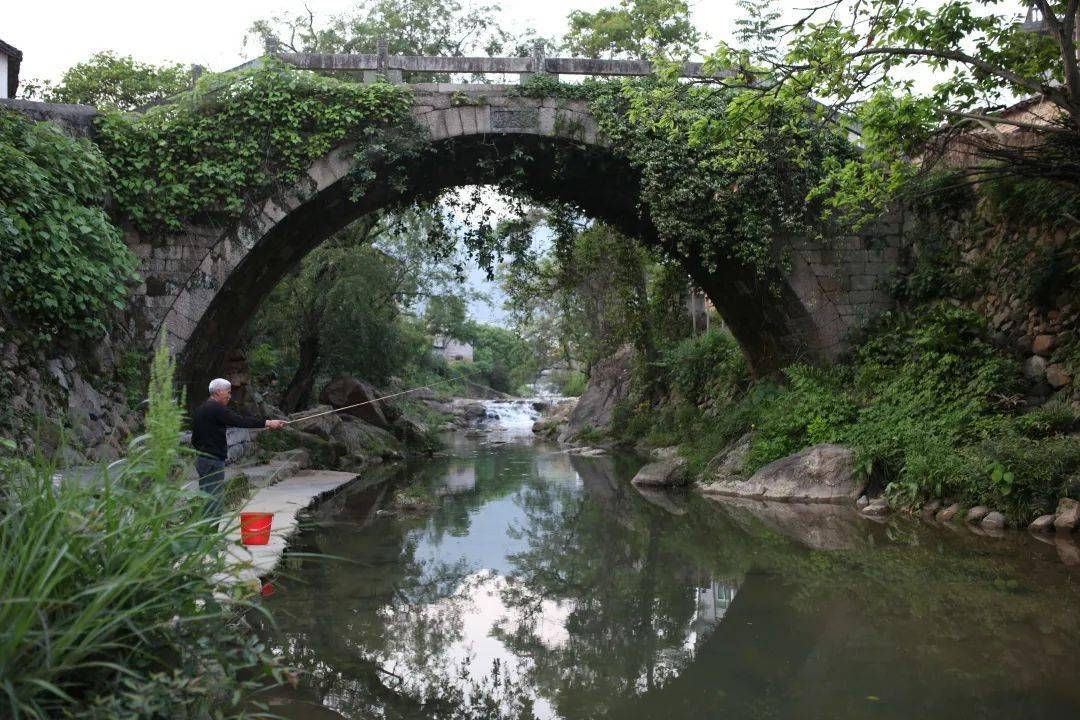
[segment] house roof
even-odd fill
[[[0,39],[0,53],[6,54],[9,58],[8,67],[8,92],[11,97],[15,96],[18,85],[20,67],[23,56],[21,51]]]
[[[20,61],[23,59],[23,55],[21,51],[0,39],[0,51],[15,59]]]

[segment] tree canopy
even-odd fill
[[[192,82],[191,71],[182,64],[154,65],[138,61],[130,56],[118,56],[109,50],[93,54],[88,60],[75,64],[65,72],[58,84],[40,80],[31,80],[23,84],[22,94],[26,97],[39,98],[47,102],[81,104],[109,110],[134,111],[152,103],[180,93],[190,88]]]

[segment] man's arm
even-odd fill
[[[222,420],[223,424],[229,427],[250,428],[250,429],[263,428],[277,429],[284,426],[284,421],[278,420],[270,420],[248,416],[241,415],[226,407],[222,407]]]

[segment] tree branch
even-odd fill
[[[994,76],[1048,97],[1055,95],[1061,97],[1061,93],[1051,86],[1029,79],[976,57],[957,51],[942,51],[925,48],[877,47],[857,51],[850,54],[851,58],[873,55],[887,55],[929,57],[948,60],[970,65]],[[1067,106],[1067,98],[1062,98],[1066,103],[1059,103]]]

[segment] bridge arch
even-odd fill
[[[432,150],[401,166],[377,168],[378,176],[357,199],[352,197],[355,148],[340,147],[315,163],[297,186],[268,198],[239,223],[227,228],[193,224],[163,244],[132,236],[129,240],[141,260],[144,283],[138,294],[148,340],[165,332],[169,345],[178,353],[182,378],[196,383],[217,374],[248,318],[287,271],[326,238],[363,215],[413,197],[463,185],[497,184],[512,170],[522,174],[526,188],[538,198],[562,200],[650,245],[663,245],[639,199],[639,178],[634,169],[609,146],[584,102],[523,97],[504,85],[414,85],[414,117],[428,132]],[[881,283],[899,251],[899,225],[888,221],[866,233],[825,242],[790,237],[777,242],[778,260],[782,254],[789,269],[760,279],[733,263],[710,271],[694,256],[680,256],[672,246],[664,249],[682,261],[692,279],[705,291],[742,347],[755,374],[768,374],[796,360],[829,361],[844,351],[844,331],[890,303]]]

